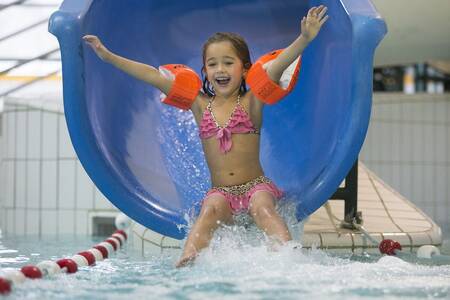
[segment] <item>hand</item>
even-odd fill
[[[307,16],[302,18],[301,25],[301,35],[309,42],[313,40],[316,37],[322,26],[327,20],[329,17],[328,15],[324,16],[328,8],[323,5],[317,7],[313,7],[308,11]]]
[[[83,35],[83,40],[87,43],[102,60],[106,60],[107,56],[110,52],[109,51],[102,43],[98,37],[93,35],[85,35],[84,37]]]

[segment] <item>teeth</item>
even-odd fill
[[[216,78],[217,83],[221,85],[225,85],[229,83],[228,82],[230,81],[230,78]]]

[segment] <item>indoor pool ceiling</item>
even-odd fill
[[[427,1],[419,0],[372,0],[381,15],[386,21],[388,28],[388,33],[377,48],[375,56],[375,65],[403,64],[406,63],[423,62],[431,60],[445,60],[450,61],[450,1],[446,0],[431,0]]]
[[[383,65],[422,62],[432,60],[445,60],[450,61],[450,40],[449,36],[450,28],[450,0],[430,0],[426,1],[420,0],[371,0],[385,19],[388,26],[388,33],[377,49],[374,62],[376,66]],[[54,11],[62,1],[56,0],[25,0],[21,6],[7,6],[18,1],[14,0],[1,0],[0,5],[0,40],[3,40],[0,44],[0,59],[21,59],[35,56],[45,52],[49,49],[49,45],[57,45],[56,39],[47,33],[47,24],[38,25],[38,29],[52,41],[42,43],[43,37],[34,30],[24,32],[15,37],[9,38],[4,41],[2,38],[41,19],[43,11],[50,9]],[[27,66],[27,74],[35,72],[42,73],[42,66],[38,68],[31,68]],[[20,47],[20,43],[34,44],[34,47]],[[3,61],[3,68],[11,64]],[[48,69],[53,69],[54,65],[48,64]],[[60,56],[56,53],[55,57]],[[17,22],[20,18],[21,22]]]

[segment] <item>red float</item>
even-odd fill
[[[95,245],[97,246],[92,247],[100,251],[101,252],[104,259],[108,258],[108,249],[107,251],[106,247],[99,245]]]
[[[21,268],[21,271],[27,278],[34,279],[42,278],[42,273],[40,269],[35,266],[31,265],[28,265]]]
[[[117,251],[117,249],[119,245],[117,243],[115,239],[109,238],[104,241],[112,245],[114,249],[114,251]]]
[[[10,281],[9,281],[5,279],[0,277],[0,295],[5,295],[10,293],[11,291],[11,285]]]
[[[114,235],[114,234],[109,238],[113,238],[116,239],[119,243],[119,245],[120,243],[119,248],[121,248],[123,244],[122,238],[124,238],[120,235]]]
[[[383,239],[379,245],[379,251],[383,254],[391,255],[395,255],[396,254],[395,251],[398,250],[402,250],[402,248],[399,242],[389,239]]]
[[[115,233],[110,237],[115,238],[118,240],[119,240],[121,248],[122,246],[126,241],[123,235],[116,233]]]
[[[126,241],[127,239],[127,235],[125,231],[123,230],[117,230],[113,233],[117,233],[122,235],[122,237],[123,235]]]
[[[84,251],[77,254],[80,255],[84,257],[88,262],[88,264],[89,266],[95,264],[95,256],[91,253],[87,251]]]
[[[76,262],[71,259],[62,259],[55,262],[59,265],[61,269],[66,268],[66,272],[69,273],[73,273],[77,272],[78,268]]]

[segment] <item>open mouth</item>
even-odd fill
[[[221,86],[225,86],[230,82],[231,78],[229,77],[219,77],[215,79],[218,85]]]

